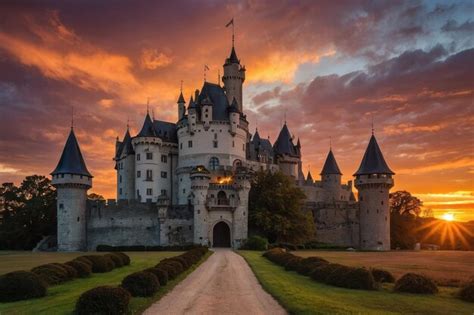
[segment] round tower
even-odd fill
[[[243,112],[243,96],[242,91],[243,83],[245,80],[245,67],[240,65],[240,61],[237,57],[234,46],[232,46],[231,54],[226,60],[224,66],[224,74],[222,78],[223,84],[224,82],[224,87],[229,104],[232,104],[234,98],[236,99],[239,112]]]
[[[211,178],[210,173],[202,164],[193,168],[190,174],[192,195],[191,196],[190,201],[194,208],[194,243],[197,244],[208,245],[209,241],[208,234],[208,220],[206,204],[207,200],[207,195],[209,187],[209,183]]]
[[[87,196],[87,190],[92,187],[92,176],[87,169],[76,138],[72,127],[58,164],[55,170],[51,173],[53,186],[57,189],[57,229],[58,251],[81,251],[86,249],[86,218]]]
[[[355,186],[358,190],[359,202],[360,249],[365,250],[390,250],[390,221],[389,190],[395,184],[392,177],[395,173],[390,170],[377,143],[375,136],[373,134],[369,143],[359,168],[355,174]]]
[[[178,121],[179,121],[185,117],[185,110],[186,112],[185,103],[186,105],[182,91],[181,92],[177,101],[178,107]]]
[[[335,201],[340,200],[341,196],[341,178],[342,174],[338,166],[335,158],[331,148],[326,160],[320,175],[321,175],[321,179],[322,185],[326,193],[327,198],[326,202],[331,202]]]

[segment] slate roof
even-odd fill
[[[196,101],[197,105],[197,110],[200,111],[200,108],[206,98],[209,98],[213,105],[212,114],[212,120],[229,121],[229,103],[223,88],[219,85],[214,83],[204,82],[203,87]]]
[[[51,175],[66,174],[84,175],[89,177],[93,177],[90,173],[87,168],[84,160],[78,143],[73,130],[71,127],[71,129],[60,159],[57,166]]]
[[[342,175],[342,174],[338,166],[334,156],[332,152],[332,150],[330,150],[328,154],[322,170],[321,173],[321,175],[328,175],[333,174]]]
[[[388,166],[379,147],[374,135],[372,135],[370,139],[369,143],[364,155],[361,163],[357,171],[354,176],[360,175],[379,174],[388,174],[393,175],[395,174]]]
[[[240,62],[238,58],[237,59],[237,55],[234,47],[233,45],[231,51],[229,58],[226,61],[226,63],[235,63],[239,64]]]
[[[154,129],[152,120],[148,112],[147,112],[144,123],[141,130],[137,136],[138,137],[155,137],[157,136]]]
[[[132,139],[130,135],[128,127],[126,133],[124,136],[124,138],[122,142],[120,142],[120,145],[117,151],[116,158],[119,158],[124,152],[126,155],[135,154],[131,141]]]
[[[180,103],[185,103],[184,97],[182,92],[181,92],[177,101],[178,105]]]
[[[313,183],[314,181],[313,179],[310,171],[308,171],[308,174],[306,180],[308,182]]]
[[[177,133],[176,129],[176,125],[177,124],[168,122],[157,120],[156,119],[153,123],[156,135],[164,141],[169,142],[178,143]]]
[[[286,124],[286,122],[280,132],[279,136],[274,144],[273,148],[276,154],[284,154],[297,157],[298,153],[296,148],[293,144],[293,142],[290,133]]]

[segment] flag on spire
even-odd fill
[[[232,18],[226,25],[225,27],[229,27],[230,25],[234,25],[234,19]]]

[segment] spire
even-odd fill
[[[128,123],[127,125],[127,129],[122,142],[120,142],[120,145],[117,151],[116,158],[120,158],[123,152],[126,155],[134,154],[135,153],[132,145],[131,138],[128,126]]]
[[[182,103],[183,105],[185,102],[185,101],[182,91],[181,91],[177,102],[178,104]]]
[[[258,132],[258,131],[257,127],[254,135],[252,139],[252,141],[253,143],[258,145],[260,143],[261,139]]]
[[[188,105],[188,110],[192,108],[196,108],[196,103],[195,103],[193,98],[191,95]]]
[[[85,175],[83,176],[93,177],[90,173],[87,168],[84,160],[78,143],[73,129],[71,129],[67,140],[60,159],[57,166],[51,175],[66,174]]]
[[[226,61],[226,63],[235,63],[239,64],[240,63],[237,57],[235,50],[235,35],[234,18],[232,18],[226,25],[226,27],[232,26],[232,46],[231,53],[229,57]]]
[[[342,175],[342,174],[338,166],[334,156],[332,152],[332,150],[330,150],[328,154],[324,165],[320,175],[329,175],[333,174],[338,175]]]
[[[305,180],[313,182],[314,180],[313,179],[310,171],[308,171],[307,179]]]
[[[362,175],[379,174],[386,174],[393,175],[395,174],[388,166],[379,147],[374,135],[372,135],[370,139],[369,143],[364,155],[361,163],[357,171],[354,176]]]
[[[285,122],[273,147],[276,154],[285,154],[293,156],[297,156],[298,155],[293,144],[291,135],[287,126],[286,122]]]
[[[151,118],[150,117],[148,109],[147,112],[144,123],[141,130],[137,136],[138,137],[156,137],[156,134],[153,126],[153,122]]]

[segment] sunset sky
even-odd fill
[[[378,141],[389,165],[396,173],[394,190],[408,190],[417,196],[440,217],[447,212],[453,213],[456,220],[474,220],[474,1],[205,1],[91,1],[1,1],[0,6],[0,182],[20,182],[26,175],[50,173],[56,165],[68,134],[73,106],[75,110],[75,130],[89,169],[94,176],[93,192],[115,199],[115,173],[113,159],[116,135],[123,137],[128,118],[134,135],[142,125],[148,97],[156,119],[177,121],[177,99],[182,79],[186,101],[195,89],[202,87],[204,63],[209,66],[207,81],[215,82],[231,47],[231,29],[224,26],[234,16],[236,52],[248,71],[244,87],[244,107],[253,133],[257,124],[260,135],[275,140],[285,115],[291,132],[301,140],[305,174],[310,168],[314,179],[318,177],[332,138],[332,148],[346,181],[351,179],[360,162],[370,136],[372,116]]]

